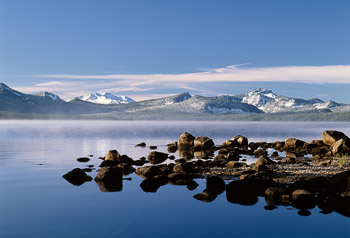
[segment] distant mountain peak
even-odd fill
[[[49,92],[43,91],[45,92],[40,92],[34,95],[39,96],[46,98],[48,98],[54,101],[64,101],[57,95]]]
[[[131,103],[135,102],[134,100],[128,97],[124,96],[116,96],[113,94],[106,92],[102,93],[94,93],[83,96],[77,97],[76,98],[81,100],[93,103],[102,104],[120,104]]]
[[[271,90],[269,90],[265,88],[256,88],[256,89],[251,91],[250,93],[261,93],[266,94],[273,93],[273,91]]]

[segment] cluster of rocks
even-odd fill
[[[264,196],[269,209],[273,209],[277,205],[291,205],[303,211],[317,206],[325,212],[336,211],[350,217],[350,171],[343,167],[336,166],[334,157],[347,155],[350,151],[350,140],[344,133],[337,131],[324,131],[320,140],[312,140],[308,143],[298,139],[290,138],[272,143],[262,142],[249,142],[247,137],[239,135],[225,141],[219,146],[215,145],[212,139],[205,136],[196,137],[186,132],[182,134],[176,142],[167,145],[168,153],[151,151],[147,158],[143,157],[138,160],[134,160],[126,155],[121,155],[115,150],[108,151],[101,164],[98,173],[94,179],[102,191],[118,191],[122,190],[123,175],[134,173],[144,179],[139,186],[146,192],[155,192],[162,186],[167,184],[180,185],[186,185],[189,190],[194,190],[198,185],[195,179],[206,178],[206,187],[202,193],[196,194],[193,198],[206,202],[212,201],[220,194],[226,191],[226,197],[229,202],[247,205],[255,204],[258,200],[258,196]],[[93,179],[80,169],[75,169],[62,176],[74,185],[79,185]],[[245,163],[243,156],[257,157],[256,163],[251,164]],[[177,151],[181,159],[175,159],[175,155],[168,155]],[[146,147],[146,143],[143,142],[135,146]],[[157,147],[151,145],[150,150],[155,150]],[[89,160],[79,158],[83,163]],[[232,181],[226,184],[224,179]],[[282,151],[286,156],[279,156]],[[275,150],[270,155],[271,150]]]

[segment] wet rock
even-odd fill
[[[109,160],[114,161],[115,161],[119,162],[120,160],[120,155],[118,151],[116,150],[110,150],[105,157],[105,161]]]
[[[285,141],[285,148],[297,148],[302,147],[307,143],[298,139],[292,138],[287,138]]]
[[[149,162],[152,164],[158,164],[163,162],[168,158],[168,154],[160,152],[154,151],[153,151],[149,153],[148,158]]]
[[[136,166],[143,166],[146,162],[146,160],[142,160],[138,159],[140,160],[135,160],[133,164]]]
[[[311,214],[311,212],[307,210],[300,210],[299,212],[298,210],[298,215],[303,216],[310,216]]]
[[[277,141],[279,142],[275,142],[273,145],[273,148],[279,151],[282,151],[284,149],[285,143],[286,142]]]
[[[99,166],[100,167],[110,167],[117,166],[119,162],[111,160],[104,160],[104,162],[103,160]]]
[[[350,191],[350,170],[348,170],[335,175],[331,177],[326,180],[326,191],[329,193],[343,193],[349,191]]]
[[[259,173],[263,171],[268,170],[268,167],[266,165],[260,164],[261,165],[257,165],[252,168],[252,170],[253,170]]]
[[[85,162],[83,163],[90,161],[90,159],[86,157],[82,157],[75,159],[79,162]]]
[[[184,172],[183,169],[183,165],[180,163],[176,164],[173,168],[173,172],[176,173],[183,173]]]
[[[83,170],[79,168],[76,168],[61,176],[70,183],[76,186],[79,186],[86,182],[88,182],[92,180],[92,177],[88,176]]]
[[[162,177],[158,178],[149,178],[142,181],[140,185],[141,189],[145,192],[149,192],[156,193],[159,188],[167,183],[167,179]]]
[[[334,155],[342,155],[350,153],[350,139],[344,139],[344,138],[336,141],[331,148],[333,156]]]
[[[122,179],[123,171],[121,168],[113,167],[102,167],[99,171],[94,180],[95,180],[101,191],[105,192],[120,191],[122,190]]]
[[[249,146],[252,150],[257,150],[260,146],[260,144],[255,142],[251,142],[250,141]]]
[[[225,189],[225,183],[220,177],[216,176],[209,176],[206,182],[206,190],[210,191],[211,193],[218,194],[222,193]]]
[[[295,208],[300,209],[310,209],[314,208],[316,204],[316,200],[315,196],[311,191],[303,189],[297,189],[299,190],[295,190],[292,194],[292,203]]]
[[[285,195],[285,189],[284,189],[281,187],[270,187],[265,190],[265,197],[267,197],[277,202],[277,203],[281,201],[281,198],[284,193]]]
[[[188,190],[193,191],[194,190],[199,186],[198,183],[193,180],[192,180],[188,183],[187,188]]]
[[[241,163],[236,161],[230,161],[226,163],[225,166],[227,168],[236,168],[245,167],[246,165],[245,163]]]
[[[117,166],[117,167],[122,169],[123,170],[123,174],[126,175],[130,174],[136,171],[137,170],[130,165],[131,164],[125,163],[119,163]]]
[[[322,139],[323,143],[329,146],[331,146],[337,141],[341,139],[345,139],[345,140],[349,139],[343,132],[331,130],[327,130],[329,131],[324,131],[322,134]]]
[[[264,149],[259,149],[254,152],[255,157],[265,156],[266,158],[268,156],[268,152]]]
[[[146,143],[144,142],[142,142],[138,144],[134,147],[146,147]]]
[[[177,142],[173,142],[175,143],[169,144],[167,145],[167,149],[168,153],[175,153],[177,150]]]
[[[275,164],[275,162],[270,159],[269,158],[264,156],[260,156],[256,162],[255,161],[255,165],[266,165]]]
[[[195,138],[194,143],[194,147],[196,150],[201,149],[199,150],[204,149],[210,149],[213,145],[214,147],[214,143],[213,140],[205,136],[199,136]]]
[[[184,158],[186,160],[190,160],[194,158],[194,152],[191,148],[185,147],[181,147],[179,148],[178,149],[178,153],[180,158]]]
[[[253,205],[257,203],[258,199],[257,193],[255,189],[255,185],[253,184],[253,180],[249,178],[241,180],[235,181],[234,181],[229,184],[228,185],[226,189],[226,195],[227,201],[232,202],[230,203],[235,203],[243,205]]]
[[[217,196],[215,193],[211,193],[210,191],[204,191],[206,192],[199,193],[193,196],[194,198],[203,202],[211,202],[215,200]]]
[[[288,157],[283,159],[279,162],[283,163],[292,164],[296,163],[296,159],[294,158]]]
[[[189,147],[193,146],[194,144],[195,137],[189,133],[188,132],[184,132],[180,137],[178,141],[178,147],[186,146]]]
[[[157,146],[150,146],[149,149],[152,150],[156,150],[157,148]]]
[[[276,151],[272,153],[271,156],[273,158],[277,158],[279,155],[277,151]]]
[[[121,155],[120,158],[119,162],[123,163],[127,163],[131,165],[134,164],[134,160],[128,156],[124,154],[125,155]]]
[[[309,143],[309,144],[314,145],[318,146],[316,147],[321,147],[325,145],[322,140],[311,140]]]
[[[239,154],[233,151],[231,152],[229,152],[226,157],[228,159],[226,160],[233,161],[239,161]]]
[[[168,174],[168,178],[173,181],[178,180],[182,180],[189,181],[193,180],[193,176],[192,174],[184,173],[170,173],[172,174]]]
[[[88,168],[81,169],[85,172],[92,172],[93,169],[89,168]]]
[[[163,173],[161,169],[156,166],[145,166],[147,167],[142,167],[137,169],[135,172],[135,174],[144,178],[152,178],[156,176],[157,175],[163,175]]]

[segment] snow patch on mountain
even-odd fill
[[[56,101],[63,102],[63,101],[58,95],[48,92],[41,92],[34,95],[39,96],[50,99],[54,101]]]
[[[99,93],[95,93],[83,96],[77,97],[77,99],[79,99],[83,101],[100,104],[123,104],[136,102],[134,100],[128,97],[124,96],[116,96],[110,93],[106,92],[105,92],[101,94]]]

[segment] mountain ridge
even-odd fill
[[[131,119],[134,115],[135,119],[145,114],[150,114],[149,118],[155,117],[163,114],[180,116],[181,114],[188,115],[224,115],[253,114],[290,113],[305,112],[320,113],[350,111],[350,105],[342,104],[332,101],[325,102],[317,98],[309,99],[304,99],[294,98],[277,95],[271,90],[263,88],[257,88],[247,93],[236,95],[224,95],[211,97],[207,97],[199,95],[192,96],[189,92],[180,93],[172,96],[155,99],[151,99],[137,102],[133,101],[121,103],[108,103],[100,104],[93,100],[83,100],[79,97],[67,102],[61,99],[58,95],[47,92],[38,93],[34,95],[22,93],[11,88],[4,84],[0,84],[0,111],[4,112],[21,113],[55,114],[70,115],[101,114],[108,115],[106,114],[116,115],[121,118],[128,114]],[[113,99],[113,94],[104,93],[95,96],[104,95]],[[129,97],[124,97],[123,100]]]

